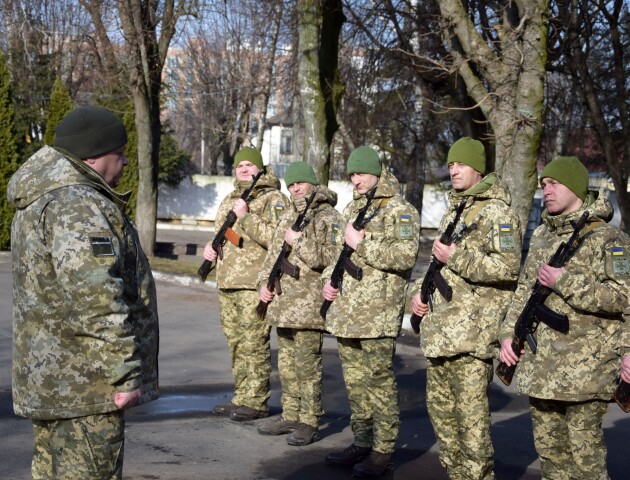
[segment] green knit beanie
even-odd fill
[[[381,163],[377,152],[369,146],[361,146],[354,150],[350,155],[347,162],[347,171],[348,175],[355,173],[367,173],[380,177],[381,173]]]
[[[237,152],[234,158],[234,167],[236,167],[240,162],[244,161],[248,161],[257,166],[261,171],[263,168],[263,162],[261,153],[256,149],[252,147],[244,147]]]
[[[62,148],[80,159],[94,158],[112,151],[127,144],[127,136],[125,128],[120,118],[106,108],[95,106],[83,106],[75,109],[66,115],[55,129],[54,147]]]
[[[468,165],[484,176],[486,168],[486,160],[484,147],[482,143],[469,137],[462,137],[453,144],[449,150],[447,160],[447,165],[456,162]]]
[[[579,197],[583,201],[588,193],[589,175],[587,170],[577,157],[572,156],[570,157],[560,156],[545,166],[542,171],[540,177],[541,183],[543,178],[551,178],[563,184]]]
[[[288,187],[295,183],[302,182],[308,183],[314,185],[319,185],[319,182],[311,165],[302,161],[298,161],[292,163],[288,166],[284,177],[287,188]]]

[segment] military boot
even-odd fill
[[[330,465],[335,466],[352,466],[360,462],[371,453],[371,447],[361,447],[353,444],[342,451],[329,454],[325,458],[325,462]]]
[[[287,437],[287,444],[294,446],[304,446],[315,442],[321,439],[317,428],[307,424],[300,423],[296,429]]]
[[[266,421],[259,426],[257,430],[259,434],[264,435],[278,435],[287,434],[293,432],[299,425],[297,421],[293,421],[285,419],[282,415],[273,418]]]
[[[264,418],[268,416],[268,412],[264,410],[259,410],[255,409],[245,406],[240,406],[234,410],[230,412],[229,416],[231,420],[236,421],[244,421],[253,420],[261,418]]]
[[[393,468],[393,464],[391,460],[392,455],[382,453],[372,450],[369,455],[360,463],[353,466],[353,477],[364,478],[374,478],[379,477],[387,471]]]
[[[232,413],[231,412],[237,409],[238,405],[235,404],[231,402],[227,404],[220,404],[215,406],[212,411],[212,414],[218,416],[228,416]]]

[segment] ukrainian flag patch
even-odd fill
[[[408,240],[413,238],[413,227],[411,221],[411,215],[401,214],[399,217],[399,223],[398,221],[399,229],[399,235],[400,239]]]
[[[516,247],[516,243],[514,239],[513,230],[512,224],[508,223],[499,223],[499,245],[501,251],[514,251]]]

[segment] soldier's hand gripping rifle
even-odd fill
[[[443,264],[433,256],[423,280],[420,291],[420,297],[422,302],[429,305],[432,311],[432,298],[436,288],[448,303],[452,298],[452,289],[444,279],[440,271]],[[440,238],[440,242],[446,245],[452,244],[454,237],[455,229],[458,222],[466,205],[467,200],[462,200],[455,210],[455,217],[447,226]],[[419,327],[422,317],[413,313],[411,316],[410,321],[413,330],[417,335],[419,332]]]
[[[613,397],[622,410],[627,413],[630,413],[630,384],[620,379],[620,382],[615,392]]]
[[[271,292],[275,292],[279,295],[283,293],[279,282],[284,272],[293,278],[299,279],[300,267],[289,262],[288,257],[292,250],[291,245],[284,241],[280,252],[274,264],[266,284],[267,289]],[[291,228],[295,232],[300,232],[305,228],[309,221],[306,217],[307,212],[317,192],[313,191],[307,199],[305,207],[299,214]],[[268,303],[260,300],[256,310],[258,318],[264,320],[268,307]]]
[[[233,210],[230,210],[225,221],[213,239],[211,246],[214,251],[217,252],[219,258],[223,259],[223,247],[228,240],[240,249],[243,245],[243,238],[235,232],[232,228],[237,221],[237,217]],[[252,183],[243,192],[240,198],[248,203],[252,200],[251,195],[257,182],[266,171],[264,166],[256,175],[252,176]],[[203,283],[206,280],[208,275],[216,265],[216,262],[204,260],[197,273]]]
[[[342,249],[331,275],[330,283],[333,288],[339,289],[343,279],[344,271],[350,275],[355,279],[361,281],[363,274],[362,268],[353,263],[350,258],[354,250],[344,241]],[[366,205],[359,211],[355,220],[352,224],[353,228],[358,231],[363,230],[368,220],[365,219],[366,215],[376,191],[376,185],[366,194]],[[328,310],[333,301],[324,300],[320,309],[320,315],[325,319]]]
[[[511,343],[511,347],[516,356],[520,358],[526,341],[529,345],[533,354],[537,352],[537,344],[533,335],[541,321],[553,329],[564,334],[568,332],[569,328],[568,317],[564,314],[558,314],[545,305],[545,300],[553,291],[536,280],[531,294],[515,325],[515,333]],[[590,212],[585,211],[577,222],[572,222],[573,232],[567,242],[562,242],[548,263],[551,267],[558,268],[563,267],[577,250],[581,242],[580,237],[580,231],[584,228]],[[516,364],[510,366],[500,360],[495,372],[504,385],[510,385],[516,369]]]

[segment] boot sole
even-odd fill
[[[320,440],[322,438],[318,435],[314,435],[310,440],[310,441],[306,442],[296,441],[288,438],[287,440],[287,444],[293,446],[304,446],[309,445],[316,442]]]

